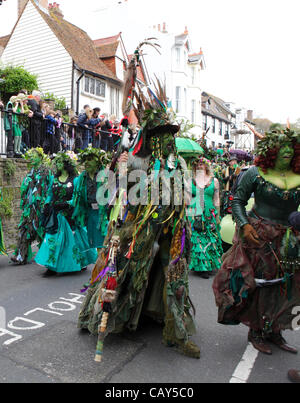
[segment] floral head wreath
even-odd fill
[[[82,164],[89,160],[95,160],[98,162],[98,166],[101,167],[106,167],[111,161],[111,157],[110,153],[107,153],[103,150],[90,147],[89,147],[79,152],[78,156],[79,158],[79,162]]]
[[[205,166],[209,167],[211,166],[211,162],[207,159],[206,158],[201,156],[201,157],[197,159],[194,161],[195,165],[198,165],[200,163],[204,164]]]
[[[33,155],[36,154],[39,156],[43,164],[50,166],[51,162],[50,158],[46,155],[41,147],[36,147],[38,148],[32,148],[25,153],[25,155],[22,155],[22,158],[26,160],[28,163],[32,162]]]
[[[78,159],[76,154],[75,153],[71,151],[66,151],[68,152],[60,152],[57,154],[55,156],[52,162],[55,166],[58,162],[67,162],[75,168],[76,168],[77,163]]]
[[[285,143],[289,143],[293,144],[296,143],[300,143],[300,133],[287,128],[283,130],[273,130],[275,131],[265,133],[265,136],[258,142],[257,147],[254,153],[259,156],[266,156],[268,151],[272,149],[279,148]]]

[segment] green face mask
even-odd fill
[[[92,159],[85,161],[85,167],[86,171],[90,174],[95,174],[97,172],[98,168],[98,163],[96,159]]]
[[[294,156],[294,152],[293,145],[290,143],[284,143],[280,148],[278,152],[276,161],[275,166],[275,168],[284,169],[282,168],[289,167],[292,160]]]
[[[64,165],[65,164],[61,161],[58,161],[56,165],[56,168],[59,173],[61,173],[65,170]]]
[[[32,154],[30,160],[28,164],[28,167],[31,168],[31,167],[36,168],[41,164],[42,160],[41,156],[39,156],[39,154],[35,152],[33,153]]]
[[[174,135],[173,135],[169,133],[165,133],[167,134],[163,134],[160,139],[162,156],[165,158],[166,158],[171,154],[175,152],[176,148],[175,142]]]

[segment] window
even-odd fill
[[[216,131],[216,120],[217,119],[213,118],[213,123],[212,132],[215,133]]]
[[[221,137],[222,135],[222,123],[220,120],[219,134]]]
[[[95,94],[95,79],[91,78],[90,79],[90,91],[88,91],[92,94]]]
[[[181,108],[181,87],[176,87],[176,113],[179,113]]]
[[[99,97],[105,97],[106,87],[105,81],[104,83],[103,81],[90,77],[85,77],[84,86],[84,91],[87,93],[98,96]]]
[[[177,67],[180,67],[181,63],[181,50],[178,46],[177,48],[175,48],[176,59],[176,63]]]
[[[120,90],[118,89],[116,89],[116,113],[115,113],[118,117],[119,113],[119,110],[120,106],[119,102],[120,98]]]
[[[196,102],[197,101],[193,100],[191,102],[191,122],[194,123],[195,123],[195,110]]]
[[[115,114],[115,88],[111,87],[110,102],[110,112],[111,114]]]
[[[192,69],[192,85],[196,84],[195,83],[195,77],[196,71],[194,67],[192,67],[191,71]]]
[[[208,118],[207,115],[204,115],[203,120],[203,130],[205,130],[206,132],[207,128],[207,122]]]
[[[85,92],[89,92],[89,77],[85,77],[85,89],[84,87]]]
[[[120,91],[119,89],[111,87],[111,91],[110,108],[110,114],[118,116],[119,114],[119,107]]]

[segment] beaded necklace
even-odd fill
[[[292,199],[296,201],[300,200],[300,186],[287,190],[282,189],[275,185],[270,182],[266,181],[261,175],[258,175],[257,177],[260,184],[266,187],[268,192],[275,191],[273,192],[282,199],[286,201]]]

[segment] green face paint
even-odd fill
[[[166,158],[171,154],[175,152],[176,148],[174,136],[175,135],[168,133],[164,134],[163,134],[160,139],[161,145],[161,149],[162,155],[165,159]]]
[[[289,143],[284,143],[280,148],[278,152],[277,157],[274,168],[277,170],[288,170],[290,166],[290,164],[294,156],[294,150],[292,145],[289,141]]]
[[[98,161],[95,159],[89,159],[85,161],[85,168],[88,173],[92,175],[93,175],[97,172],[98,168]]]
[[[63,173],[64,169],[64,163],[62,161],[58,161],[56,165],[57,170],[59,173]]]
[[[30,157],[30,159],[28,163],[28,167],[31,168],[31,167],[36,168],[40,165],[42,161],[42,157],[36,152],[33,152]]]

